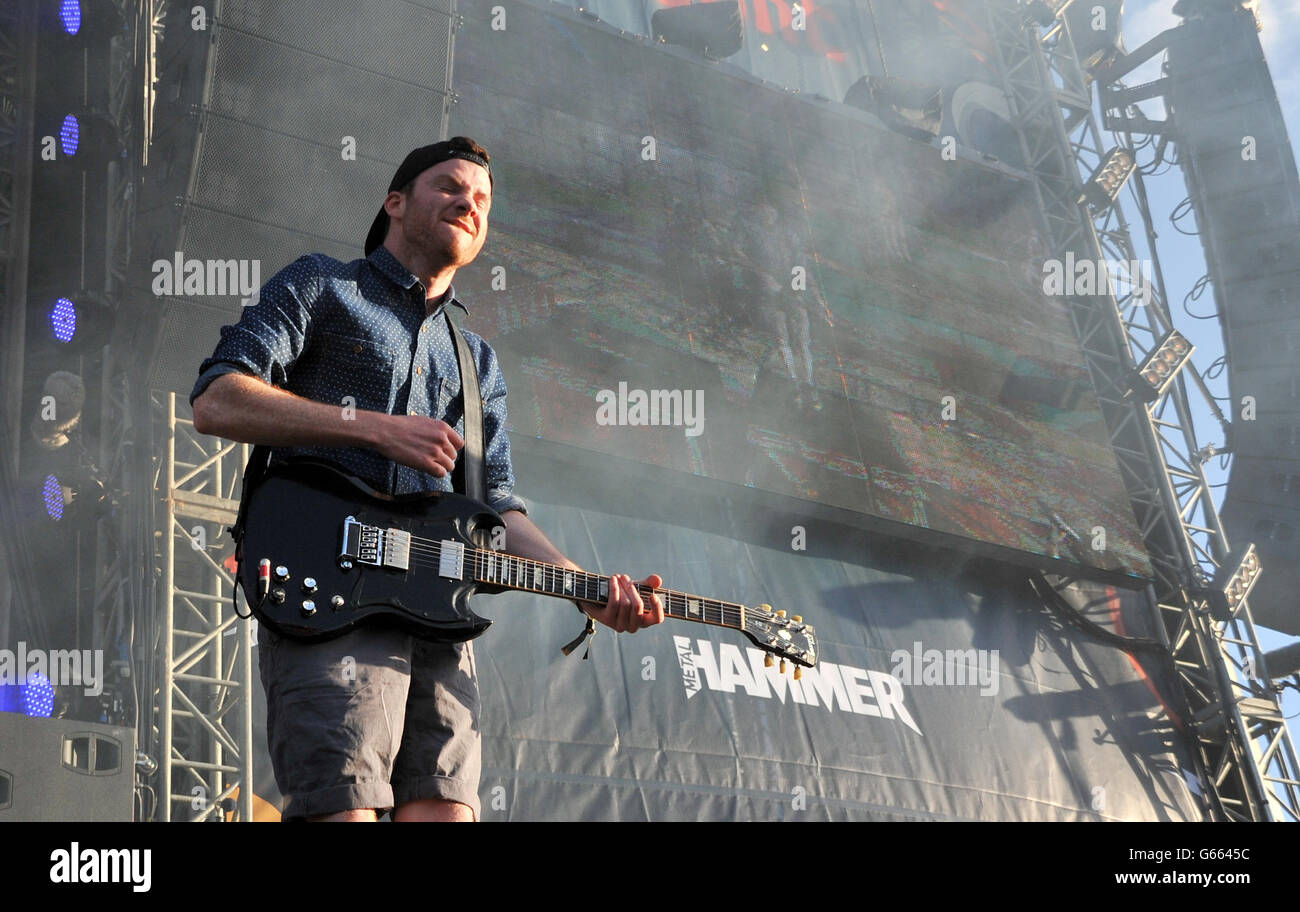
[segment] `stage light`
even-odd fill
[[[77,117],[71,113],[64,117],[60,130],[60,147],[64,155],[68,157],[75,157],[80,144],[80,123]]]
[[[47,475],[44,481],[42,492],[46,513],[55,521],[61,520],[64,514],[64,510],[67,500],[65,496],[65,489],[56,476],[52,475]]]
[[[43,449],[52,450],[60,448],[69,442],[71,433],[79,424],[85,400],[85,389],[83,380],[79,375],[65,371],[56,371],[48,376],[43,384],[42,399],[31,419],[30,426],[33,437]]]
[[[1120,191],[1135,169],[1136,165],[1132,155],[1122,148],[1116,147],[1108,151],[1090,177],[1077,200],[1080,204],[1087,202],[1094,213],[1109,207],[1118,196]]]
[[[60,19],[66,33],[70,35],[77,35],[80,29],[82,21],[81,0],[63,0],[60,10]]]
[[[29,299],[39,315],[32,322],[31,344],[43,344],[49,352],[82,353],[107,344],[115,319],[115,309],[111,300],[87,288],[70,288],[65,284],[46,284],[33,288],[29,287]]]
[[[1100,70],[1109,65],[1122,54],[1121,29],[1124,0],[1093,0],[1089,3],[1072,4],[1065,14],[1077,56],[1084,70],[1091,76],[1095,76]]]
[[[70,343],[76,334],[77,322],[77,307],[73,301],[65,297],[59,297],[50,311],[48,315],[51,333],[55,340],[62,343]]]
[[[12,712],[38,718],[48,718],[53,715],[54,705],[54,688],[48,677],[39,672],[34,672],[21,683],[10,683],[0,684],[0,712]]]
[[[1176,330],[1170,330],[1155,349],[1149,354],[1131,375],[1128,394],[1147,402],[1153,402],[1161,396],[1172,382],[1177,373],[1189,359],[1196,347]]]
[[[1240,554],[1239,560],[1232,557],[1218,568],[1212,587],[1201,592],[1209,599],[1212,613],[1217,620],[1227,622],[1246,599],[1256,583],[1262,569],[1254,544],[1250,543]]]

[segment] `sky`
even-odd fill
[[[1175,167],[1158,177],[1147,178],[1146,183],[1162,267],[1167,285],[1166,292],[1175,327],[1197,346],[1192,363],[1202,372],[1223,353],[1223,338],[1218,320],[1198,320],[1188,317],[1181,306],[1185,295],[1207,270],[1199,239],[1176,232],[1167,216],[1188,193],[1181,172]],[[1300,0],[1262,0],[1259,11],[1264,25],[1260,35],[1291,142],[1300,134]],[[1158,34],[1182,21],[1172,13],[1173,0],[1127,0],[1122,30],[1125,47],[1130,53]],[[1223,443],[1223,432],[1198,392],[1192,400],[1198,446]],[[1120,199],[1140,250],[1146,249],[1138,209],[1130,193],[1125,193]],[[1283,707],[1295,743],[1300,706],[1300,695],[1293,689],[1283,693]],[[1160,56],[1125,79],[1127,85],[1139,84],[1159,77]],[[1258,627],[1261,644],[1266,651],[1293,642],[1293,637]],[[1199,299],[1188,304],[1193,313],[1210,314],[1216,309],[1210,288]],[[1211,484],[1225,484],[1228,474],[1215,458],[1206,467]],[[1206,383],[1216,396],[1228,395],[1227,372]],[[1142,103],[1142,108],[1152,116],[1164,116],[1159,103]],[[1194,216],[1189,215],[1179,223],[1186,231],[1194,228]],[[1215,502],[1221,504],[1226,487],[1214,488]],[[1139,164],[1149,163],[1150,153],[1139,154]]]

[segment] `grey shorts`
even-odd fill
[[[286,800],[283,818],[302,818],[352,809],[375,808],[379,813],[411,801],[434,798],[455,801],[469,806],[478,820],[481,811],[477,792],[481,768],[480,703],[472,645],[429,643],[392,629],[371,626],[322,643],[305,643],[280,636],[259,623],[259,668],[267,700],[268,743],[277,784]]]

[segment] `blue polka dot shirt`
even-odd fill
[[[443,311],[449,304],[465,309],[451,287],[433,312],[427,315],[425,287],[382,245],[366,258],[345,263],[322,254],[306,254],[281,270],[264,285],[255,301],[244,308],[238,323],[221,328],[221,339],[212,356],[204,361],[190,399],[191,404],[217,376],[235,371],[249,374],[308,399],[364,410],[435,417],[465,433],[458,360]],[[478,368],[483,399],[485,472],[489,505],[499,512],[527,507],[513,492],[515,482],[507,433],[506,386],[496,355],[487,342],[474,333],[462,330]],[[440,478],[396,463],[368,448],[284,447],[271,450],[273,463],[293,454],[330,460],[378,490],[390,494],[452,490],[451,475]]]

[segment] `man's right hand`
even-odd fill
[[[440,420],[421,415],[377,415],[381,420],[374,448],[387,458],[398,463],[442,478],[453,470],[459,450],[464,447],[464,440],[453,427]]]

